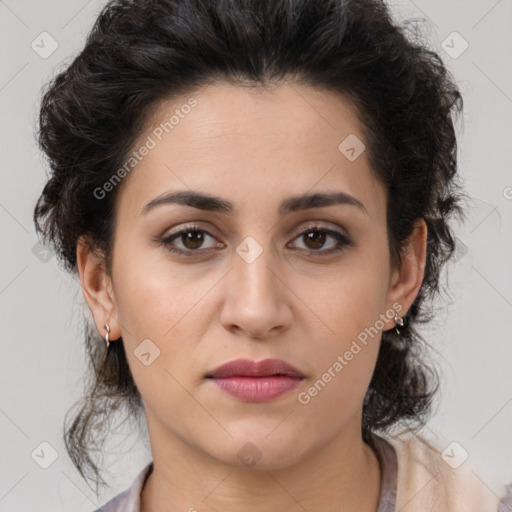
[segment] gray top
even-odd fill
[[[371,434],[370,445],[373,449],[379,462],[381,470],[381,491],[379,499],[378,507],[376,512],[395,512],[398,467],[397,466],[397,458],[394,447],[382,437],[375,434]],[[153,462],[150,462],[137,476],[129,488],[114,497],[101,507],[93,512],[141,512],[140,508],[141,494],[144,485],[147,479],[153,470]],[[506,486],[507,493],[501,500],[497,512],[512,512],[512,482]]]

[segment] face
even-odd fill
[[[386,227],[386,191],[370,167],[364,149],[356,158],[341,144],[351,133],[364,143],[361,126],[349,103],[338,95],[303,86],[282,84],[270,91],[216,83],[192,95],[161,103],[152,123],[133,150],[146,145],[135,168],[121,181],[117,203],[112,275],[106,281],[103,310],[90,301],[99,331],[109,322],[112,340],[122,335],[131,371],[144,402],[152,443],[177,442],[224,463],[240,465],[243,450],[261,454],[260,467],[279,470],[321,449],[346,431],[360,429],[362,404],[375,366],[382,330],[394,327],[393,313],[405,314],[418,290],[422,268],[412,256],[412,267],[402,273],[391,268]],[[280,359],[301,371],[302,379],[275,377],[254,385],[255,379],[213,379],[205,377],[221,365],[240,358],[253,360]],[[180,192],[212,196],[218,200],[174,202],[169,195]],[[222,382],[245,392],[235,397],[218,385]],[[318,194],[317,201],[299,198]]]

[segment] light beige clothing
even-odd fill
[[[439,512],[512,512],[512,482],[506,486],[494,481],[487,475],[482,475],[471,465],[469,456],[463,463],[464,453],[462,446],[428,440],[418,435],[409,434],[387,439],[394,448],[397,456],[398,470],[397,481],[396,512],[418,512],[422,511]]]

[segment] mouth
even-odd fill
[[[224,364],[204,377],[210,379],[215,386],[222,391],[238,399],[248,402],[265,402],[270,401],[287,393],[296,388],[305,377],[299,370],[288,363],[278,359],[268,359],[258,362],[247,359],[238,359]]]

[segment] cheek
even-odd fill
[[[317,337],[314,341],[316,348],[309,353],[309,360],[315,369],[315,373],[297,398],[300,409],[308,420],[312,429],[327,429],[333,434],[345,426],[361,409],[364,397],[368,389],[378,356],[381,338],[381,332],[369,329],[379,317],[380,311],[376,305],[377,301],[372,305],[368,297],[362,296],[337,301],[336,311],[330,316],[323,318],[336,333],[323,339]]]
[[[151,247],[147,240],[124,234],[120,235],[114,258],[114,278],[118,318],[126,332],[124,339],[132,344],[137,343],[143,338],[152,338],[160,341],[170,335],[170,331],[173,327],[199,299],[200,289],[187,276],[185,272],[178,272],[179,267],[170,263],[165,254],[165,249],[160,247]],[[128,247],[126,243],[128,239],[139,240]]]
[[[125,271],[117,282],[118,300],[118,318],[122,326],[123,340],[130,369],[137,386],[146,404],[153,410],[161,410],[182,405],[186,407],[190,407],[190,398],[179,383],[188,387],[191,372],[194,368],[196,341],[202,337],[200,318],[201,307],[195,307],[206,292],[205,286],[195,286],[182,277],[168,275],[154,267],[150,268],[125,259]]]
[[[320,273],[315,276],[305,279],[301,277],[292,285],[298,296],[302,298],[305,306],[304,311],[306,325],[317,325],[316,338],[325,346],[336,346],[337,350],[350,345],[350,341],[360,333],[373,326],[386,311],[388,280],[387,260],[380,261],[372,255],[371,251],[367,251],[368,255],[360,252],[344,260],[342,264],[332,269],[327,273]],[[380,321],[378,327],[383,328]]]
[[[202,272],[193,271],[192,265],[177,272],[178,266],[170,264],[168,260],[160,255],[157,261],[148,254],[120,252],[114,263],[114,276],[117,310],[117,317],[121,325],[127,357],[135,380],[143,393],[143,388],[147,388],[154,395],[154,389],[161,389],[162,382],[170,384],[166,392],[171,391],[176,383],[172,378],[171,373],[180,383],[190,378],[187,374],[194,366],[197,348],[197,341],[203,338],[206,327],[211,296],[209,293],[219,277],[206,275]],[[139,357],[147,352],[150,356]],[[150,365],[143,364],[150,361]]]
[[[310,362],[316,370],[309,396],[316,406],[322,408],[327,416],[339,417],[339,409],[330,410],[331,404],[336,403],[348,410],[357,410],[369,385],[376,362],[380,345],[381,332],[385,327],[380,315],[386,315],[387,269],[387,258],[380,262],[371,250],[364,254],[360,252],[353,261],[337,268],[327,279],[317,277],[317,285],[312,281],[300,289],[299,296],[308,298],[305,302],[309,307],[305,314],[311,320],[305,320],[305,325],[311,328],[309,336],[315,345],[315,350],[309,351]]]

